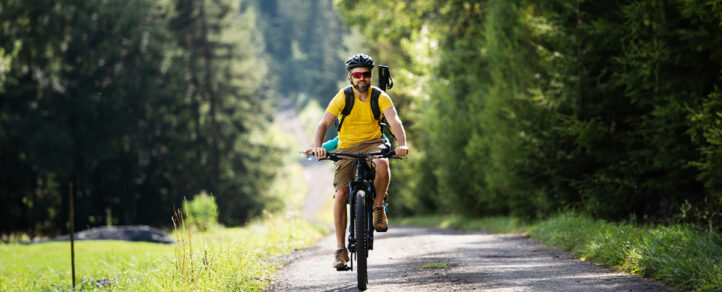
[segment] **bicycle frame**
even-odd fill
[[[355,197],[358,190],[364,190],[368,195],[365,197],[366,205],[371,207],[376,195],[374,184],[375,174],[375,170],[371,169],[368,165],[365,157],[358,157],[355,159],[357,164],[356,168],[355,179],[349,182],[349,197],[347,202],[350,207],[349,225],[348,250],[353,253],[356,253],[355,219],[357,215],[366,216],[368,234],[369,250],[373,249],[374,230],[372,220],[372,208],[367,208],[367,214],[355,214]]]
[[[366,192],[365,200],[366,206],[372,206],[376,195],[376,191],[374,186],[375,170],[368,166],[368,159],[375,157],[392,158],[396,153],[390,149],[389,144],[387,150],[378,152],[364,154],[362,153],[342,153],[330,152],[328,158],[323,158],[328,160],[337,161],[343,159],[338,156],[343,156],[353,158],[356,162],[356,170],[354,179],[349,182],[349,197],[347,203],[350,207],[350,215],[348,219],[349,225],[349,234],[347,247],[352,256],[348,270],[353,270],[353,257],[356,253],[357,242],[356,237],[355,226],[356,216],[366,216],[366,220],[367,224],[366,228],[368,236],[368,250],[373,250],[374,231],[372,218],[373,214],[372,208],[366,208],[366,214],[355,214],[355,210],[356,194],[360,189]]]

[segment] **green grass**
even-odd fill
[[[624,223],[612,223],[601,220],[597,220],[571,212],[567,212],[533,224],[527,224],[511,217],[497,217],[481,219],[470,219],[457,216],[433,216],[405,218],[401,220],[401,224],[441,227],[449,227],[462,230],[480,230],[497,233],[527,233],[535,240],[572,252],[576,257],[600,263],[624,271],[659,280],[672,287],[685,291],[722,291],[722,234],[703,232],[690,227],[678,225],[668,226],[640,226]]]
[[[669,285],[682,290],[711,291],[722,291],[722,235],[714,233],[701,232],[689,227],[679,225],[667,226],[637,226],[630,224],[619,224],[593,219],[573,213],[566,213],[537,224],[529,233],[532,238],[553,246],[557,246],[572,252],[578,257],[597,262],[649,278],[658,279]]]
[[[0,245],[0,291],[32,291],[52,289],[56,286],[62,287],[71,283],[70,254],[70,247],[69,242],[51,242],[29,245],[12,244],[8,245]],[[75,246],[76,256],[76,276],[78,280],[89,279],[101,279],[133,269],[143,269],[157,264],[162,259],[172,255],[172,249],[170,245],[146,243],[133,243],[118,241],[78,241]]]
[[[92,289],[96,280],[109,279],[111,284],[110,288],[130,291],[229,290],[257,291],[266,288],[277,265],[266,261],[269,257],[278,256],[312,244],[321,237],[326,230],[299,218],[288,218],[277,216],[258,221],[242,228],[217,228],[206,233],[191,233],[191,250],[187,246],[182,246],[191,257],[192,268],[183,272],[179,267],[180,259],[173,251],[181,245],[172,245],[115,241],[79,241],[76,245],[76,283],[84,290]],[[69,290],[71,286],[70,259],[70,249],[68,241],[27,245],[12,244],[0,246],[0,291],[44,291]]]
[[[429,263],[417,267],[417,268],[424,269],[442,269],[450,267],[451,265],[444,263]]]
[[[436,227],[451,228],[464,231],[476,231],[480,230],[495,233],[519,233],[528,231],[530,226],[515,218],[509,217],[489,217],[485,218],[471,219],[460,216],[453,215],[445,216],[437,215],[439,216],[423,216],[402,218],[399,224],[406,225],[416,225],[430,227]]]
[[[300,209],[307,189],[297,155],[294,151],[299,147],[293,138],[283,134],[278,126],[272,126],[264,137],[267,143],[284,147],[287,151],[281,162],[285,165],[278,171],[277,180],[263,196],[270,203],[262,218],[241,228],[226,228],[216,225],[206,232],[190,232],[182,230],[170,235],[179,242],[173,245],[115,241],[76,241],[76,282],[80,290],[163,291],[260,291],[268,288],[278,265],[267,260],[272,257],[279,256],[313,244],[328,231],[325,227],[311,224],[300,217]],[[70,242],[53,242],[29,245],[15,244],[0,244],[0,291],[68,291],[72,289],[70,266]],[[97,281],[105,279],[105,286],[98,286]]]

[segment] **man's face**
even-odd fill
[[[356,90],[361,93],[366,93],[371,85],[371,69],[364,67],[356,67],[358,68],[353,68],[349,74],[349,79],[351,83]]]

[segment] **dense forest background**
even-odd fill
[[[216,196],[222,224],[238,225],[260,214],[269,200],[265,193],[279,166],[279,150],[264,137],[280,97],[291,97],[302,105],[313,99],[323,107],[345,82],[343,61],[355,52],[372,54],[377,63],[390,65],[396,86],[389,92],[408,131],[411,154],[406,160],[392,163],[391,216],[436,213],[474,216],[510,215],[532,220],[570,209],[604,219],[662,223],[690,223],[712,230],[722,229],[722,31],[722,3],[708,0],[568,1],[316,0],[165,0],[0,1],[0,166],[1,234],[20,232],[32,236],[66,232],[70,184],[76,197],[76,225],[133,224],[169,225],[171,213],[184,200],[204,190]]]
[[[407,163],[397,163],[392,186],[398,213],[442,212],[474,216],[511,215],[529,219],[543,218],[561,210],[572,209],[600,218],[658,223],[691,223],[716,231],[722,227],[722,2],[705,0],[573,1],[413,1],[339,0],[336,7],[346,21],[359,28],[368,39],[374,55],[396,68],[398,89],[392,95],[402,107],[401,117],[410,122],[411,155]]]
[[[68,200],[71,184],[75,199],[76,226],[85,227],[109,224],[147,224],[169,227],[172,213],[184,200],[205,191],[214,195],[219,206],[219,218],[222,224],[238,225],[262,213],[269,200],[265,193],[280,165],[280,149],[264,138],[281,94],[314,96],[336,90],[337,74],[330,76],[333,65],[343,72],[343,64],[339,56],[344,29],[331,1],[146,0],[30,1],[0,0],[0,166],[1,234],[24,233],[31,237],[67,232]]]

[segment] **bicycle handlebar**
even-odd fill
[[[327,153],[327,157],[318,160],[330,160],[335,161],[342,160],[342,158],[338,156],[344,156],[352,158],[363,158],[375,156],[380,156],[384,158],[394,158],[395,152],[394,150],[385,150],[377,152],[369,153],[351,153],[335,152],[331,152]],[[399,159],[401,157],[396,157]]]
[[[326,157],[319,159],[319,161],[324,160],[329,160],[334,161],[343,160],[342,156],[353,158],[364,158],[374,156],[380,156],[383,158],[399,159],[400,160],[403,158],[399,157],[395,157],[395,150],[388,149],[390,150],[386,150],[370,153],[354,153],[332,152],[328,152]],[[306,155],[307,158],[311,159],[314,155]],[[299,151],[299,154],[305,155],[304,151]]]

